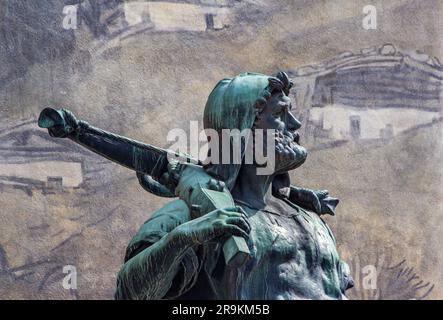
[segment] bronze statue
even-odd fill
[[[184,155],[186,162],[172,161],[168,155],[180,156],[169,151],[106,132],[79,120],[69,111],[46,108],[40,115],[39,124],[55,137],[66,137],[109,159],[136,171],[140,183],[148,192],[165,197],[179,197],[153,214],[140,229],[128,245],[124,264],[117,278],[116,299],[344,299],[346,290],[354,285],[348,267],[339,257],[332,233],[320,216],[325,213],[334,215],[338,199],[329,196],[327,190],[315,191],[291,185],[288,171],[295,169],[305,161],[308,152],[299,143],[298,130],[302,124],[291,114],[291,101],[288,96],[292,83],[284,72],[280,72],[274,77],[253,73],[244,73],[235,77],[221,80],[210,94],[204,110],[204,126],[220,133],[224,129],[272,130],[275,134],[275,170],[269,175],[257,175],[258,163],[209,163],[205,165]],[[242,160],[246,152],[246,145],[241,145]],[[253,139],[254,146],[259,142]]]

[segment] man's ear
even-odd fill
[[[290,188],[290,177],[288,172],[287,172],[274,176],[272,183],[272,195],[276,197],[277,198],[282,198],[287,197],[289,196]]]
[[[256,114],[258,115],[263,111],[266,106],[267,102],[266,101],[264,98],[261,98],[257,99],[254,105],[254,106],[256,110]]]

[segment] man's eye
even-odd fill
[[[274,116],[278,117],[282,117],[284,115],[286,108],[279,108],[274,111]]]

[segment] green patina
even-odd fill
[[[290,111],[289,89],[293,86],[286,74],[281,72],[274,77],[253,73],[244,73],[232,78],[221,80],[210,94],[204,111],[204,126],[219,132],[224,129],[280,129],[275,137],[276,171],[268,176],[259,176],[256,172],[257,166],[253,164],[211,164],[204,166],[168,162],[165,150],[104,131],[79,120],[68,110],[44,109],[39,117],[39,125],[48,129],[51,136],[69,139],[119,164],[136,171],[140,183],[148,192],[165,197],[179,197],[152,215],[130,242],[126,251],[125,261],[117,278],[116,299],[344,299],[346,290],[353,285],[348,266],[339,259],[333,234],[319,215],[334,214],[338,200],[328,196],[328,192],[291,186],[288,172],[303,164],[307,151],[299,145],[296,132],[300,124]],[[242,157],[245,151],[242,145]]]

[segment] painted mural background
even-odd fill
[[[288,72],[295,81],[293,96],[302,125],[302,142],[311,150],[306,163],[291,174],[293,184],[313,188],[325,188],[341,199],[336,217],[326,218],[336,236],[340,253],[350,263],[357,287],[350,291],[350,299],[443,299],[443,293],[443,195],[442,176],[443,146],[442,139],[443,5],[439,0],[350,1],[190,0],[186,1],[56,0],[38,1],[11,0],[0,2],[0,298],[75,299],[112,299],[115,281],[128,241],[149,215],[167,201],[146,193],[138,184],[134,173],[111,163],[64,140],[52,139],[35,124],[40,110],[45,106],[66,107],[93,125],[162,147],[168,147],[167,134],[173,128],[188,129],[190,120],[201,120],[206,98],[219,79],[247,71],[273,74],[280,70]],[[75,265],[78,275],[77,290],[65,290],[62,285],[65,265]],[[363,8],[369,4],[377,8],[377,29],[369,30],[362,28]],[[63,8],[67,5],[76,5],[78,27],[74,30],[63,29]],[[377,272],[377,287],[367,287],[364,280],[373,266]]]

